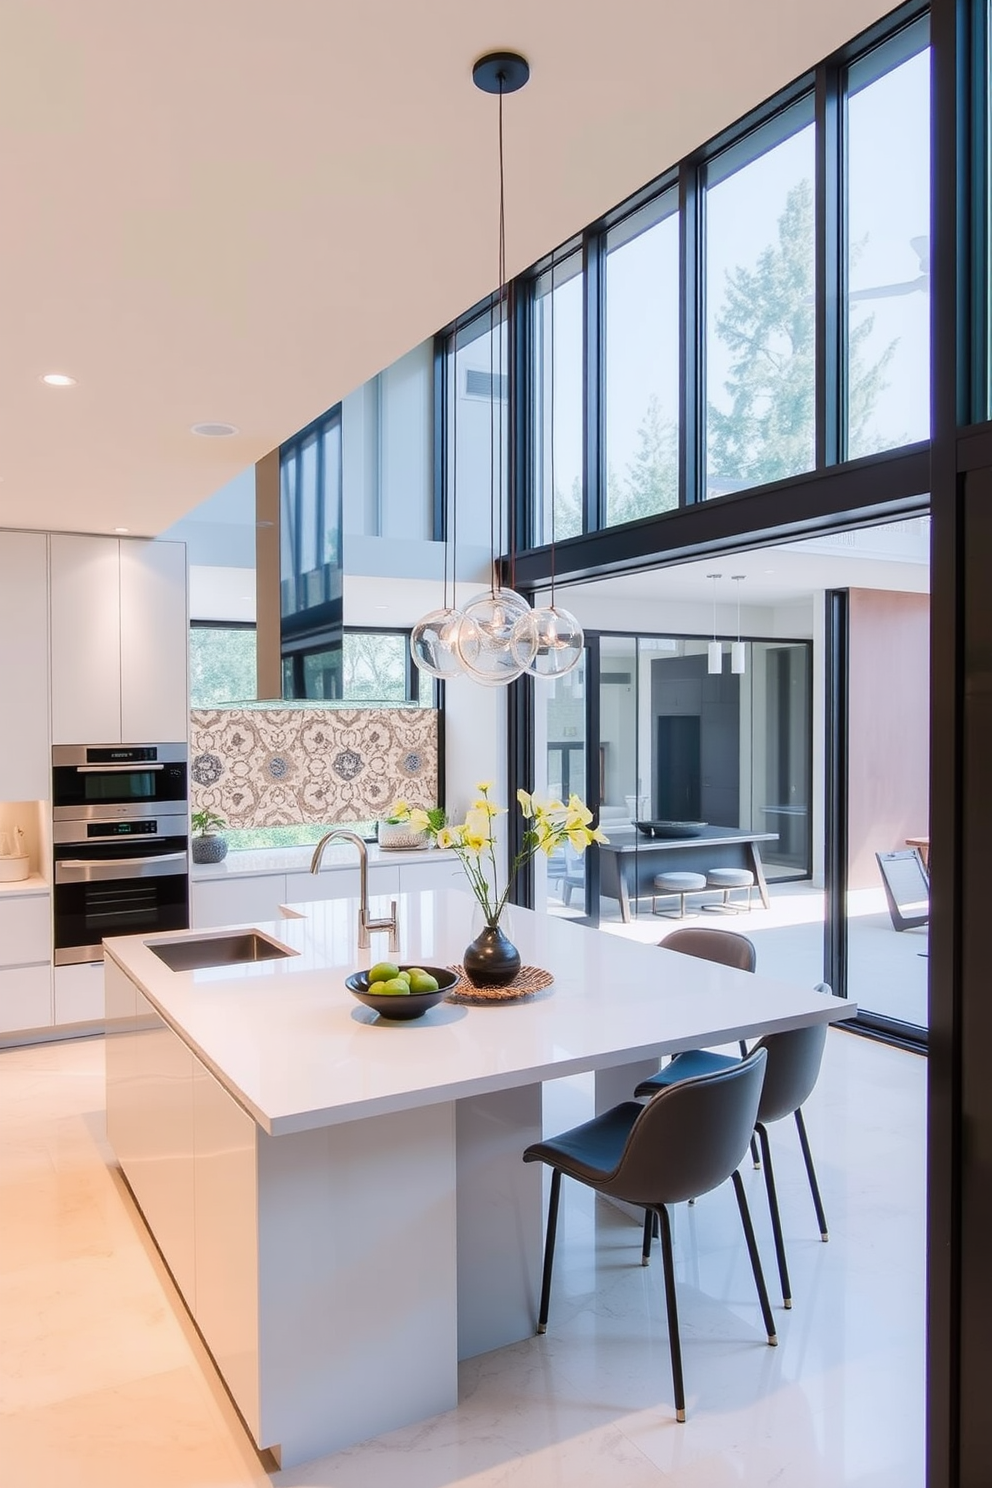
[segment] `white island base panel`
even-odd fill
[[[522,1147],[541,1136],[541,1086],[534,1085],[278,1136],[266,1134],[202,1064],[113,960],[107,960],[108,1133],[132,1192],[252,1437],[285,1468],[455,1407],[458,1360],[532,1335],[539,1292],[541,1169],[521,1162]]]
[[[526,962],[553,970],[554,988],[519,1004],[480,1008],[441,1003],[413,1024],[383,1022],[353,1000],[342,985],[345,974],[385,952],[384,936],[359,955],[355,950],[357,904],[332,901],[300,906],[301,916],[265,927],[290,953],[287,959],[172,973],[153,952],[154,942],[191,938],[187,932],[106,942],[108,1135],[145,1220],[256,1444],[288,1467],[442,1412],[457,1404],[457,1361],[529,1337],[535,1331],[542,1256],[542,1165],[522,1163],[523,1150],[541,1136],[542,1081],[595,1070],[598,1108],[626,1098],[664,1053],[850,1016],[856,1009],[836,999],[520,910],[514,912],[513,937]],[[466,895],[426,893],[400,896],[401,960],[441,966],[460,959],[472,911]]]

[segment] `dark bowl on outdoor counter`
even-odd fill
[[[634,823],[640,832],[647,837],[676,839],[699,836],[709,823],[698,821],[682,821],[656,820],[654,821],[638,821]]]
[[[371,994],[368,990],[369,984],[367,971],[356,972],[345,979],[345,986],[362,1003],[386,1019],[401,1021],[419,1018],[443,999],[460,978],[447,967],[423,966],[419,968],[434,977],[438,983],[438,991],[403,994]],[[413,970],[411,965],[400,965],[398,970]]]

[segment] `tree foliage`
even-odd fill
[[[731,359],[724,385],[729,407],[707,406],[708,474],[733,490],[785,478],[813,468],[815,452],[815,298],[813,190],[808,179],[791,188],[777,226],[776,241],[763,249],[753,266],[739,265],[727,271],[723,298],[713,324],[716,337],[727,347]],[[678,428],[675,420],[664,416],[657,396],[652,394],[640,425],[634,456],[620,472],[611,465],[607,477],[607,521],[611,526],[674,508],[678,498]],[[876,360],[868,362],[865,355],[875,318],[869,313],[848,328],[848,441],[851,451],[858,450],[875,409],[896,344],[893,340]],[[569,492],[555,491],[557,536],[582,531],[582,488],[578,477]]]
[[[748,486],[784,478],[813,467],[815,430],[815,303],[813,190],[808,179],[791,188],[778,224],[777,241],[763,250],[752,268],[739,265],[726,273],[724,300],[715,319],[714,331],[730,352],[730,366],[724,385],[730,408],[707,407],[709,474],[724,477],[735,486]],[[849,329],[849,441],[855,448],[885,384],[884,375],[896,346],[893,341],[876,361],[866,366],[863,349],[873,329],[874,317],[869,314]]]

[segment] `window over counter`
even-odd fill
[[[345,630],[341,648],[300,654],[307,685],[305,700],[374,706],[383,704],[430,708],[436,703],[433,680],[413,666],[409,654],[409,631],[375,630]],[[250,623],[193,621],[190,628],[190,696],[193,709],[256,704],[256,628]],[[293,707],[300,699],[286,703]]]

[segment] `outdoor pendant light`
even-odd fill
[[[731,580],[737,585],[737,640],[732,644],[731,651],[732,673],[740,675],[744,674],[746,670],[746,647],[740,637],[741,626],[740,619],[740,582],[747,576],[743,575],[734,575]]]
[[[722,643],[716,638],[717,624],[717,613],[716,590],[717,581],[723,576],[719,573],[707,574],[707,578],[713,581],[713,637],[708,646],[708,674],[722,674],[723,656],[723,650]]]

